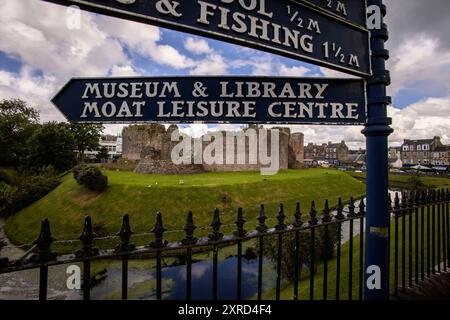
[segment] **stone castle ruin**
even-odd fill
[[[193,146],[192,149],[191,160],[189,164],[174,164],[171,157],[172,151],[181,141],[171,141],[172,134],[179,129],[176,125],[172,125],[166,130],[164,125],[156,124],[148,125],[134,125],[124,128],[122,133],[123,143],[123,158],[138,162],[134,172],[150,174],[186,174],[206,172],[258,171],[267,165],[262,164],[257,154],[255,156],[255,145],[260,143],[245,135],[251,129],[258,134],[261,127],[251,125],[247,128],[233,134],[245,137],[241,146],[238,145],[238,138],[228,141],[226,132],[207,133],[216,138],[218,134],[223,136],[223,155],[217,155],[223,158],[223,164],[195,164],[194,159],[197,155]],[[290,168],[301,168],[304,157],[304,137],[302,133],[291,134],[289,128],[279,128],[279,133],[279,169],[284,170]],[[213,142],[215,138],[203,139],[204,137],[194,139],[193,145],[199,144],[202,152]],[[236,163],[236,159],[242,156],[242,146],[245,142],[245,161]],[[270,156],[271,130],[267,130],[268,152]],[[227,159],[234,159],[235,161],[227,162]],[[234,146],[226,145],[234,142]],[[257,159],[256,163],[250,159]]]

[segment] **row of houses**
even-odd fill
[[[304,163],[319,163],[324,162],[331,164],[338,165],[349,160],[350,151],[344,140],[339,143],[335,143],[329,142],[326,144],[321,144],[319,145],[311,143],[305,146],[304,151]]]
[[[435,136],[431,139],[407,140],[399,147],[394,147],[389,149],[389,156],[390,162],[393,167],[407,167],[422,166],[441,171],[448,171],[450,164],[450,145],[444,145],[441,141],[440,137]]]
[[[389,163],[392,168],[407,168],[420,166],[439,171],[449,171],[450,165],[450,145],[445,145],[441,142],[441,138],[436,136],[431,139],[426,139],[414,140],[406,139],[401,146],[389,148]],[[343,165],[364,166],[366,154],[365,150],[350,150],[344,140],[339,143],[316,144],[310,143],[305,147],[305,158],[304,162],[308,164],[320,164],[327,163],[335,165]]]

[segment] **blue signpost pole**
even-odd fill
[[[372,71],[373,75],[368,81],[367,86],[368,108],[368,120],[362,133],[366,136],[367,155],[366,159],[367,175],[367,207],[366,230],[365,263],[366,270],[365,275],[365,285],[364,296],[365,300],[385,300],[389,299],[388,279],[389,275],[389,232],[390,216],[388,210],[388,137],[393,131],[390,126],[391,120],[387,115],[387,107],[391,99],[386,95],[386,88],[390,83],[389,73],[386,69],[386,61],[390,54],[385,48],[385,43],[388,39],[387,25],[382,22],[387,10],[382,0],[368,0],[368,6],[376,6],[381,9],[381,28],[371,29]]]

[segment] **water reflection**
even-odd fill
[[[218,263],[218,299],[235,299],[237,294],[237,257],[229,257]],[[192,288],[192,298],[203,300],[211,299],[212,287],[212,261],[201,261],[192,264],[192,281],[194,281]],[[177,266],[166,268],[163,272],[163,277],[167,279],[171,279],[173,284],[166,298],[170,299],[181,300],[186,298],[186,265]],[[241,292],[242,298],[247,299],[251,298],[257,294],[258,268],[258,259],[249,260],[242,258],[242,290]],[[271,268],[264,268],[264,277],[263,290],[272,287],[268,280],[274,277],[270,275]],[[267,266],[271,265],[270,260],[264,259],[263,264]]]

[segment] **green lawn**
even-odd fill
[[[297,201],[301,201],[304,211],[308,211],[312,199],[317,201],[320,210],[326,197],[332,206],[336,204],[339,196],[346,200],[351,196],[362,196],[365,191],[365,185],[347,174],[334,170],[318,169],[284,171],[274,176],[261,176],[258,172],[222,173],[210,173],[190,175],[143,175],[129,172],[105,171],[109,179],[109,186],[106,192],[102,194],[93,193],[78,185],[71,175],[64,176],[62,183],[47,196],[6,220],[6,232],[11,241],[17,244],[29,243],[37,237],[40,223],[43,218],[49,218],[53,235],[58,239],[75,239],[80,235],[84,216],[90,215],[95,226],[105,234],[115,234],[120,228],[122,214],[129,213],[132,227],[136,233],[149,232],[153,226],[156,212],[160,210],[163,214],[165,228],[172,230],[181,230],[185,222],[185,217],[188,210],[193,210],[195,222],[199,228],[195,233],[199,236],[207,234],[214,207],[221,209],[225,233],[231,233],[235,219],[235,215],[237,207],[243,207],[248,229],[254,229],[260,203],[266,204],[269,225],[276,225],[275,218],[280,201],[285,203],[286,214],[292,216]],[[181,239],[183,232],[167,233],[169,240]],[[146,244],[150,237],[135,237],[134,242],[138,244]],[[180,184],[180,180],[184,180],[184,184]]]

